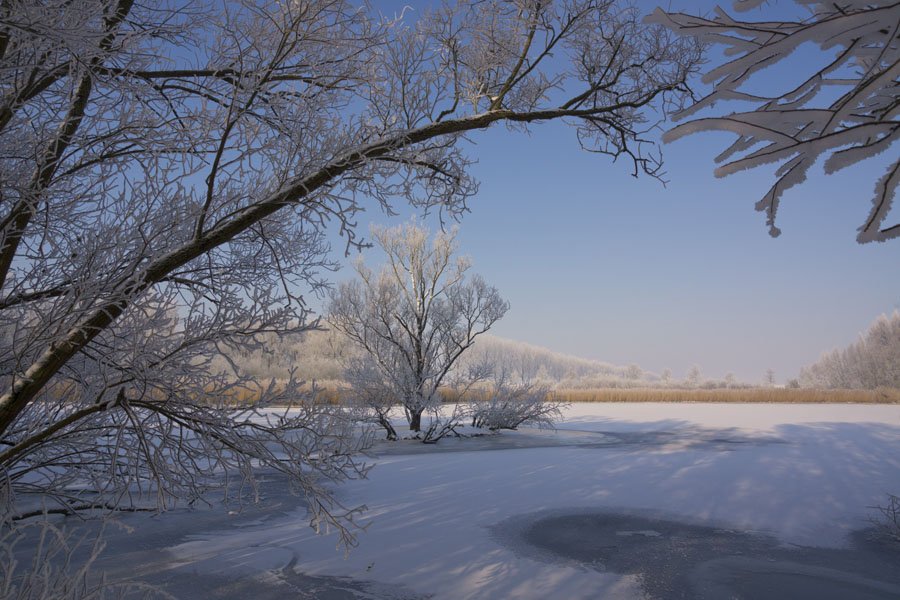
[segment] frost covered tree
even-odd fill
[[[220,472],[231,472],[250,482],[257,467],[278,469],[309,497],[315,518],[336,524],[352,514],[329,502],[320,481],[362,474],[353,454],[361,445],[340,410],[303,400],[297,380],[273,384],[243,371],[236,351],[263,344],[261,335],[294,333],[315,325],[303,297],[321,288],[326,262],[325,225],[340,229],[349,244],[358,244],[354,216],[366,206],[388,210],[398,199],[451,218],[463,214],[475,189],[463,143],[475,131],[503,123],[518,131],[551,119],[571,124],[582,147],[629,160],[635,171],[656,175],[660,165],[641,135],[661,114],[681,107],[700,54],[695,43],[677,40],[664,28],[643,24],[640,13],[614,2],[597,0],[460,2],[443,5],[405,24],[343,0],[207,0],[143,3],[126,0],[0,2],[0,483],[6,515],[20,515],[30,494],[48,497],[54,511],[169,504],[201,498]],[[272,402],[294,402],[293,412],[261,412]],[[226,370],[210,368],[213,353],[232,358]]]
[[[301,129],[328,127],[308,117],[339,99],[328,91],[362,65],[357,52],[373,43],[366,20],[330,2],[297,10],[287,3],[177,4],[87,0],[3,3],[0,14],[0,389],[0,521],[16,520],[37,513],[156,508],[195,502],[224,485],[226,497],[256,498],[254,471],[262,467],[279,471],[308,499],[313,523],[336,525],[348,544],[353,511],[335,503],[321,482],[361,476],[366,468],[353,457],[366,442],[339,410],[311,402],[293,378],[277,385],[244,374],[235,362],[229,372],[210,369],[211,354],[259,345],[261,333],[296,331],[313,324],[298,291],[319,288],[318,272],[327,266],[316,208],[286,202],[298,157],[326,138],[301,143]],[[275,402],[294,405],[292,410],[266,411]],[[344,48],[324,41],[341,36],[349,41]],[[278,220],[270,216],[280,209],[292,217]]]
[[[880,387],[900,388],[900,312],[895,312],[890,316],[882,315],[872,323],[865,333],[861,334],[859,340],[845,348],[826,353],[814,364],[803,368],[800,373],[799,382],[803,387],[857,389],[874,389]]]
[[[737,382],[735,374],[732,372],[728,372],[724,377],[724,383],[727,388],[731,388],[735,387]]]
[[[631,364],[626,367],[624,374],[626,379],[634,381],[639,380],[643,375],[643,371],[639,365],[635,364]]]
[[[689,120],[665,134],[668,141],[701,131],[718,130],[735,133],[738,139],[715,159],[722,164],[715,172],[722,177],[744,169],[778,163],[775,182],[755,207],[765,212],[772,236],[781,234],[775,223],[780,201],[786,190],[803,182],[816,161],[823,157],[826,174],[881,155],[887,156],[889,165],[874,186],[871,210],[859,229],[858,242],[884,241],[900,236],[900,225],[887,219],[900,181],[900,164],[896,151],[900,128],[900,4],[892,0],[842,0],[838,2],[794,0],[808,11],[807,18],[795,20],[738,20],[719,8],[712,19],[658,10],[649,21],[669,26],[675,31],[725,48],[726,61],[707,72],[702,80],[713,85],[712,91],[675,117]],[[796,77],[774,92],[761,91],[755,76],[775,64],[799,54],[805,44],[813,44],[819,49],[818,62],[811,60],[796,61]],[[752,109],[697,116],[717,103],[750,103]],[[760,6],[764,0],[737,0],[734,8],[742,12]]]
[[[701,369],[698,365],[693,365],[687,372],[685,380],[688,386],[693,387],[699,387],[703,380]]]
[[[376,398],[372,404],[383,426],[385,409],[395,402],[402,405],[411,431],[421,431],[423,412],[440,407],[439,390],[448,380],[463,354],[506,313],[508,304],[494,287],[489,285],[479,276],[466,276],[470,266],[468,259],[456,257],[455,232],[441,232],[430,238],[428,230],[412,222],[393,228],[373,228],[374,238],[387,257],[387,262],[377,274],[366,267],[361,260],[356,263],[357,279],[339,285],[331,295],[328,310],[328,322],[366,352],[364,362],[350,369],[351,378],[367,399]],[[390,438],[393,429],[386,427]]]
[[[670,368],[665,368],[661,374],[660,379],[663,385],[666,386],[671,382],[672,376],[672,372]]]

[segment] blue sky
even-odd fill
[[[877,315],[900,306],[900,243],[861,246],[855,242],[855,229],[867,213],[869,196],[878,169],[862,168],[827,177],[821,175],[786,195],[780,216],[781,238],[769,238],[763,216],[752,207],[769,186],[769,172],[753,172],[717,181],[712,175],[712,159],[728,136],[698,135],[664,147],[669,183],[665,188],[654,180],[632,178],[624,167],[578,150],[566,128],[552,125],[536,130],[526,144],[495,131],[480,137],[478,175],[483,185],[460,229],[460,244],[482,274],[508,297],[513,307],[495,333],[586,357],[621,363],[634,362],[655,371],[668,367],[680,374],[697,362],[707,376],[721,376],[730,369],[743,379],[758,380],[769,366],[782,378],[795,376],[800,366],[816,359],[822,351],[850,342]]]
[[[874,183],[886,163],[877,161],[828,176],[815,168],[808,182],[785,193],[778,223],[783,233],[777,240],[768,235],[764,217],[753,206],[770,186],[773,169],[760,169],[720,179],[713,178],[713,159],[733,138],[726,134],[700,134],[663,146],[668,186],[648,178],[631,178],[629,165],[581,151],[571,129],[560,123],[537,125],[530,136],[497,128],[473,135],[468,152],[480,161],[472,170],[481,183],[480,193],[471,202],[472,212],[460,222],[460,250],[474,259],[474,270],[500,289],[512,308],[493,333],[575,355],[621,364],[636,363],[654,372],[669,367],[679,377],[696,363],[707,377],[721,378],[729,370],[745,381],[759,381],[770,367],[780,382],[795,376],[802,365],[815,361],[822,352],[851,342],[877,315],[900,308],[900,241],[860,246],[855,240],[856,229],[867,215]],[[392,224],[404,220],[405,212],[395,220],[371,213],[372,222]],[[346,268],[336,278],[350,276]],[[784,77],[786,70],[768,76]]]

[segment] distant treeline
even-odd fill
[[[668,370],[661,373],[646,371],[637,365],[617,365],[563,354],[544,348],[485,334],[477,340],[460,365],[461,369],[473,368],[480,364],[490,363],[512,380],[535,382],[557,390],[633,389],[638,388],[695,389],[746,389],[759,386],[737,382],[731,374],[720,380],[703,378],[698,367],[692,367],[683,379],[674,378]],[[815,364],[801,369],[799,378],[788,386],[821,389],[857,389],[900,388],[900,312],[895,311],[891,316],[881,315],[858,340],[846,348],[825,353]],[[269,334],[256,351],[244,350],[230,357],[245,373],[265,379],[286,379],[291,371],[300,380],[338,383],[342,381],[345,361],[357,350],[339,332],[315,329],[301,334],[280,336]],[[216,370],[228,370],[228,363],[223,356],[213,360]]]
[[[312,330],[300,334],[280,335],[270,333],[259,336],[260,344],[251,349],[245,346],[229,354],[229,358],[238,366],[243,373],[262,379],[286,380],[292,372],[295,378],[305,381],[334,382],[343,380],[344,360],[355,350],[344,336],[334,331],[320,330]],[[213,369],[217,371],[230,371],[231,365],[222,355],[213,360]]]
[[[477,340],[475,344],[463,357],[461,368],[467,368],[480,364],[490,364],[516,382],[536,382],[553,387],[576,389],[583,388],[623,388],[656,386],[660,380],[658,375],[644,370],[637,365],[619,366],[600,361],[586,359],[556,352],[537,346],[485,334]]]
[[[695,389],[747,389],[755,386],[738,382],[730,374],[721,380],[703,378],[698,367],[693,367],[683,379],[674,378],[668,370],[660,374],[644,370],[637,365],[618,365],[571,356],[528,344],[488,335],[479,338],[460,365],[461,369],[473,368],[479,364],[490,363],[511,380],[533,382],[558,390],[634,389],[638,388]],[[824,354],[818,362],[802,369],[798,379],[788,386],[821,389],[855,389],[900,388],[900,311],[890,316],[881,315],[857,341],[846,348]],[[245,373],[265,379],[286,380],[291,371],[300,380],[340,384],[346,359],[357,351],[340,333],[328,330],[315,330],[301,334],[285,336],[267,335],[256,350],[244,349],[230,357]],[[212,361],[216,370],[228,370],[228,362],[221,356]]]
[[[709,380],[702,377],[698,367],[693,367],[683,379],[674,378],[668,369],[660,374],[644,370],[638,365],[619,365],[567,355],[536,346],[489,335],[482,335],[459,363],[459,371],[477,370],[479,365],[489,364],[511,381],[536,383],[555,389],[608,389],[659,388],[710,389],[751,387],[740,383],[730,376],[723,380]],[[342,334],[332,330],[313,330],[302,334],[279,336],[269,334],[261,338],[261,344],[254,350],[244,348],[229,357],[246,373],[264,379],[286,380],[292,370],[296,378],[307,381],[339,383],[343,378],[344,362],[357,350]],[[229,370],[229,365],[223,356],[213,360],[215,370]]]
[[[642,370],[638,365],[620,366],[561,354],[543,348],[484,334],[460,361],[459,370],[475,370],[477,366],[489,363],[511,380],[530,381],[568,388],[608,387],[642,387],[657,385],[660,376]],[[252,351],[243,349],[231,357],[246,373],[263,378],[286,379],[292,369],[296,378],[309,381],[340,381],[343,377],[344,364],[357,350],[342,334],[333,330],[312,330],[299,335],[279,336],[272,334],[263,337],[261,345]],[[227,370],[228,364],[223,356],[214,360],[214,368]]]
[[[890,317],[883,315],[876,319],[866,332],[861,335],[859,340],[845,348],[826,353],[816,363],[801,370],[799,383],[803,387],[834,389],[853,389],[900,388],[900,312],[895,311]]]

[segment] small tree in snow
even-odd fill
[[[339,286],[332,294],[328,309],[330,323],[359,346],[369,357],[364,368],[357,369],[355,374],[363,374],[375,383],[363,381],[364,388],[391,389],[395,401],[402,405],[411,431],[421,431],[423,413],[440,405],[439,389],[446,381],[463,353],[507,311],[508,305],[495,289],[478,276],[468,277],[469,261],[454,256],[456,250],[455,233],[438,233],[430,242],[428,230],[410,223],[395,228],[374,230],[374,238],[387,256],[387,264],[376,274],[359,261],[355,264],[359,278]]]
[[[765,164],[780,163],[774,184],[756,206],[757,210],[766,212],[771,235],[777,236],[776,215],[783,192],[805,180],[809,170],[819,158],[825,158],[825,172],[829,174],[880,154],[893,157],[882,177],[876,182],[870,213],[858,230],[858,242],[883,241],[900,236],[900,225],[886,221],[900,180],[900,160],[891,149],[900,137],[898,66],[900,62],[900,4],[892,1],[844,0],[837,2],[795,0],[809,10],[809,18],[795,21],[738,21],[719,8],[714,19],[657,11],[650,20],[684,34],[724,46],[729,60],[706,73],[703,81],[714,84],[713,90],[675,118],[689,118],[719,102],[740,101],[756,105],[754,109],[722,115],[693,118],[665,135],[667,141],[701,131],[720,130],[737,134],[738,139],[715,159],[726,163],[716,169],[716,176],[723,176]],[[776,63],[787,59],[808,42],[819,47],[821,60],[800,62],[795,80],[771,94],[748,88],[754,75]],[[734,3],[736,10],[748,10],[762,4],[764,0],[740,0]]]

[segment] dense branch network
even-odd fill
[[[32,492],[53,495],[61,506],[109,505],[165,505],[199,500],[223,471],[251,480],[255,464],[285,472],[310,499],[315,519],[337,525],[354,513],[335,504],[319,481],[359,476],[366,470],[351,457],[368,439],[355,433],[344,410],[315,402],[307,387],[294,380],[267,382],[248,376],[234,360],[227,371],[212,370],[210,357],[261,345],[261,334],[287,334],[317,326],[303,296],[322,291],[331,268],[324,231],[332,225],[357,247],[356,215],[368,205],[390,211],[398,199],[453,219],[464,213],[476,188],[463,147],[468,133],[503,123],[516,130],[553,119],[569,122],[585,148],[631,160],[636,172],[659,175],[659,165],[641,135],[688,96],[686,81],[699,63],[699,46],[642,22],[640,13],[611,1],[577,0],[549,3],[532,0],[448,3],[409,22],[384,18],[342,0],[135,3],[131,0],[53,0],[0,4],[0,471],[15,503]],[[277,413],[271,403],[291,403],[294,412]],[[71,492],[75,481],[90,481],[84,492]]]
[[[387,257],[387,264],[378,274],[357,262],[358,279],[341,285],[331,294],[328,310],[328,322],[362,350],[362,355],[353,358],[348,366],[347,378],[364,405],[375,412],[375,421],[386,429],[389,440],[397,437],[388,413],[395,404],[402,406],[411,430],[417,432],[423,429],[422,416],[427,410],[437,415],[442,401],[441,388],[448,385],[464,353],[507,312],[509,306],[496,289],[478,276],[468,276],[469,262],[456,256],[455,233],[439,233],[430,240],[428,231],[413,222],[396,228],[375,230],[375,239]],[[435,431],[427,431],[423,440],[436,441]]]

